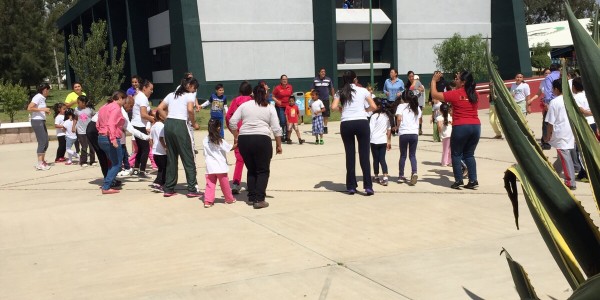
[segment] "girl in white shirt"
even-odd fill
[[[370,143],[373,160],[374,178],[372,180],[385,186],[388,186],[388,169],[385,157],[387,151],[391,150],[391,124],[390,120],[394,117],[391,113],[383,107],[381,101],[378,99],[374,99],[377,109],[372,115],[370,119]],[[379,179],[379,168],[380,164],[383,172],[383,177]]]
[[[446,103],[442,103],[440,107],[440,115],[436,119],[436,126],[442,140],[442,151],[441,166],[446,167],[451,165],[451,157],[450,140],[452,129],[452,123],[451,110],[450,106]]]
[[[66,150],[66,135],[64,129],[64,115],[67,108],[64,103],[60,102],[61,103],[56,103],[53,107],[55,119],[56,134],[58,142],[58,146],[55,161],[55,163],[63,162],[67,159],[64,158]]]
[[[166,147],[164,131],[164,127],[163,120],[157,112],[154,115],[156,122],[152,126],[150,130],[150,135],[151,139],[149,140],[152,154],[153,152],[153,158],[158,168],[157,175],[151,187],[155,190],[159,192],[163,192],[163,187],[165,183],[166,179],[167,154]]]
[[[406,96],[406,103],[400,104],[398,107],[396,112],[400,146],[400,157],[399,168],[400,166],[398,183],[406,182],[411,186],[416,184],[418,178],[417,173],[416,148],[418,143],[419,123],[422,114],[418,104],[418,92],[410,90]],[[411,164],[411,177],[409,181],[404,175],[404,168],[408,150],[408,154]]]
[[[210,118],[208,125],[208,135],[203,141],[204,154],[206,161],[206,184],[204,202],[204,208],[210,208],[214,204],[216,184],[217,180],[218,180],[225,198],[225,203],[230,204],[236,202],[229,184],[228,173],[228,167],[226,155],[229,151],[233,150],[234,147],[221,137],[222,123],[221,119],[214,119]]]
[[[76,129],[74,125],[74,113],[72,109],[66,109],[64,116],[64,121],[63,126],[65,131],[66,139],[66,151],[68,155],[68,158],[65,165],[73,165],[72,157],[79,158],[78,154],[73,150],[71,149],[74,144],[77,140]]]

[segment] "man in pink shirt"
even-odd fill
[[[111,164],[105,177],[102,187],[102,194],[112,194],[120,192],[110,187],[120,169],[122,160],[122,149],[120,145],[120,141],[123,132],[122,130],[125,120],[120,110],[124,104],[127,97],[125,93],[117,90],[113,95],[107,104],[98,111],[99,116],[96,125],[99,134],[98,139],[99,146],[109,159]]]

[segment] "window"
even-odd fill
[[[338,41],[337,44],[338,64],[348,64],[365,63],[369,63],[370,61],[369,40],[363,41]],[[381,41],[377,40],[373,40],[373,58],[374,62],[381,62]]]
[[[145,1],[144,5],[147,9],[148,11],[148,15],[146,16],[150,17],[154,16],[163,12],[169,10],[169,0],[147,0],[149,1]]]
[[[152,49],[153,59],[153,71],[167,70],[171,69],[170,52],[170,45],[165,45],[167,46],[163,46]]]
[[[369,0],[336,0],[336,8],[341,8],[368,9],[369,7]],[[380,0],[371,0],[372,2],[372,8],[380,8]]]

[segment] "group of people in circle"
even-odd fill
[[[76,107],[73,112],[71,102],[55,105],[55,120],[57,131],[66,135],[64,143],[60,137],[56,162],[62,162],[65,150],[68,156],[67,164],[72,164],[72,158],[79,158],[79,165],[94,165],[97,156],[103,173],[102,194],[118,194],[122,183],[116,176],[132,175],[147,179],[148,158],[158,173],[151,187],[165,197],[174,197],[178,178],[178,160],[182,161],[187,183],[186,197],[204,197],[204,207],[213,207],[217,180],[228,204],[235,202],[234,194],[239,194],[243,167],[247,167],[247,203],[257,209],[269,206],[265,199],[273,153],[282,154],[282,142],[291,142],[292,129],[296,130],[300,145],[304,142],[296,125],[298,112],[287,76],[282,75],[272,94],[264,80],[253,87],[246,80],[240,84],[238,94],[228,107],[222,84],[218,84],[210,98],[200,105],[196,93],[200,84],[191,73],[186,73],[175,91],[165,96],[156,109],[152,111],[149,99],[153,92],[153,83],[134,75],[128,92],[115,91],[104,105],[96,112],[89,103],[78,82],[74,87]],[[323,144],[323,134],[328,134],[327,125],[331,109],[341,112],[340,134],[344,145],[346,164],[346,190],[348,194],[356,194],[358,185],[355,170],[356,142],[358,146],[359,163],[363,174],[363,185],[366,195],[374,195],[373,181],[387,186],[389,178],[385,153],[391,149],[392,130],[399,135],[400,155],[398,182],[415,185],[418,179],[416,156],[418,137],[422,132],[422,111],[425,95],[423,86],[413,72],[409,72],[406,86],[397,76],[397,71],[393,68],[384,86],[385,98],[379,99],[360,85],[353,70],[344,72],[342,85],[336,92],[323,67],[314,79],[310,105],[313,115],[312,133],[318,146]],[[440,103],[439,131],[444,134],[446,165],[452,164],[455,180],[451,188],[474,188],[478,186],[474,153],[481,131],[477,112],[478,102],[472,75],[466,71],[457,74],[455,81],[456,89],[452,91],[438,91],[436,87],[442,73],[435,72],[431,85],[431,98]],[[31,122],[38,140],[36,170],[46,170],[50,168],[45,159],[48,141],[45,119],[50,110],[44,102],[51,87],[43,83],[27,108],[32,114]],[[206,189],[201,193],[197,180],[195,143],[193,131],[199,129],[195,114],[198,110],[210,106],[211,110],[207,136],[202,141],[206,167]],[[227,154],[234,150],[236,159],[232,185],[229,184]],[[130,160],[126,145],[126,131],[133,136],[134,153]],[[224,134],[225,127],[233,134],[233,144],[227,143]],[[409,177],[404,174],[406,157],[412,163]],[[468,169],[468,183],[463,185],[463,165]],[[86,151],[72,151],[76,139]],[[371,177],[369,153],[373,155],[373,166],[375,177]],[[276,139],[273,150],[271,135]],[[383,176],[379,177],[379,165]]]

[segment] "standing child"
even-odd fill
[[[442,151],[441,166],[446,167],[451,166],[451,157],[450,140],[452,129],[452,125],[451,108],[447,103],[443,103],[440,107],[440,115],[436,119],[436,126],[433,127],[438,129],[438,131],[442,140]]]
[[[323,145],[324,143],[323,137],[324,129],[323,117],[322,114],[326,109],[323,103],[319,98],[319,92],[315,89],[311,94],[312,102],[310,105],[313,117],[312,118],[312,133],[316,139],[315,145]]]
[[[200,107],[204,108],[210,105],[211,107],[210,117],[221,122],[221,129],[220,134],[222,139],[224,136],[224,128],[223,124],[225,114],[226,114],[228,109],[227,104],[227,99],[224,93],[224,89],[223,85],[219,83],[215,87],[215,93],[211,94],[210,98],[203,103]]]
[[[63,126],[65,131],[66,137],[66,151],[68,155],[68,158],[65,164],[68,165],[73,165],[72,157],[79,158],[77,153],[71,149],[77,140],[77,136],[74,121],[74,111],[71,109],[66,109],[64,116],[64,121]]]
[[[159,192],[163,192],[163,187],[166,181],[165,173],[167,164],[167,149],[164,137],[164,126],[163,121],[160,114],[156,113],[155,118],[156,122],[152,126],[150,132],[151,139],[150,140],[150,145],[152,150],[154,161],[156,164],[158,169],[156,178],[151,186],[154,190]]]
[[[432,99],[432,113],[431,122],[429,123],[434,123],[433,130],[433,142],[440,142],[441,140],[439,129],[437,125],[437,120],[438,118],[441,114],[440,108],[442,104],[438,99]]]
[[[291,133],[292,129],[295,131],[299,140],[299,144],[303,144],[304,141],[301,136],[298,126],[298,121],[299,109],[295,102],[295,99],[292,95],[289,99],[289,105],[286,107],[285,112],[286,117],[287,125],[288,138],[286,142],[288,144],[292,144]]]
[[[231,204],[236,202],[229,184],[228,173],[228,166],[226,157],[226,153],[232,150],[235,146],[231,145],[221,137],[220,132],[222,132],[222,121],[218,119],[210,119],[208,125],[208,135],[203,142],[204,154],[206,161],[206,183],[204,205],[205,208],[210,208],[214,204],[216,184],[218,179],[219,182],[227,204]]]
[[[76,116],[75,123],[77,138],[81,146],[80,151],[81,158],[79,162],[79,166],[85,167],[89,164],[90,166],[95,165],[95,151],[89,142],[87,138],[86,133],[87,127],[91,120],[94,114],[93,106],[88,105],[88,100],[86,96],[82,95],[77,98],[77,106],[74,111],[74,115]],[[90,160],[87,160],[88,156],[88,148]]]
[[[393,117],[390,112],[383,107],[381,101],[377,97],[374,101],[377,107],[370,118],[370,141],[371,151],[373,158],[373,164],[374,176],[373,181],[381,184],[384,186],[388,186],[388,169],[385,157],[387,151],[391,150],[391,123],[390,121]],[[379,178],[379,165],[381,165],[383,174],[383,178]]]
[[[397,119],[400,149],[399,174],[398,182],[401,183],[406,182],[413,187],[417,182],[417,168],[416,151],[418,142],[419,124],[419,120],[422,115],[421,109],[419,107],[417,91],[412,91],[412,90],[407,93],[406,98],[407,103],[400,104],[397,109],[396,113]],[[411,163],[411,177],[409,181],[405,176],[404,178],[404,170],[407,153]]]
[[[58,147],[56,156],[55,163],[63,162],[67,159],[64,158],[66,149],[66,135],[63,124],[64,124],[64,114],[67,108],[64,103],[56,103],[53,107],[55,119],[56,134],[59,146]]]

